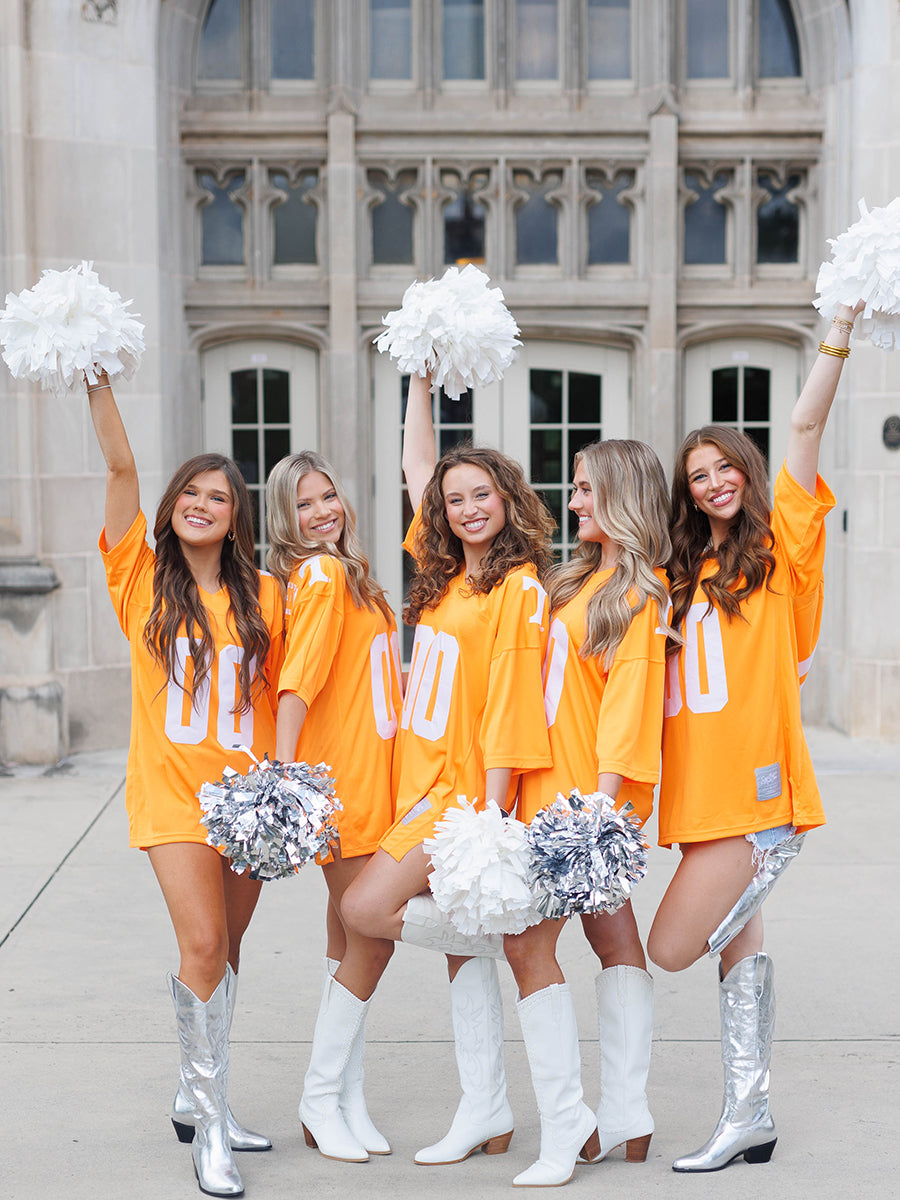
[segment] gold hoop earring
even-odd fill
[[[235,531],[232,529],[230,529],[227,535],[229,540],[233,542],[235,539]]]

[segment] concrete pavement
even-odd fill
[[[198,1196],[187,1148],[176,1141],[166,1113],[176,1085],[177,1061],[173,1015],[162,977],[177,964],[173,934],[145,855],[128,849],[123,799],[124,751],[79,756],[48,772],[20,768],[0,779],[0,1098],[6,1134],[0,1141],[0,1197],[18,1200],[65,1196],[74,1200],[182,1200]],[[649,1091],[657,1128],[645,1166],[615,1160],[577,1170],[564,1195],[750,1198],[764,1192],[791,1200],[894,1196],[897,1192],[894,1140],[900,1114],[898,1022],[900,986],[896,916],[900,903],[900,748],[851,742],[830,730],[809,730],[830,824],[813,835],[766,905],[767,949],[775,960],[778,1009],[771,1099],[780,1142],[769,1166],[740,1163],[714,1176],[677,1176],[670,1160],[704,1142],[717,1119],[721,1094],[715,967],[706,961],[677,976],[656,970],[656,1029]],[[514,1006],[515,990],[508,969],[501,965],[507,1023],[507,1070],[517,1129],[508,1153],[441,1168],[415,1167],[413,1153],[444,1134],[458,1099],[444,968],[441,958],[400,945],[372,1006],[368,1024],[367,1091],[370,1113],[394,1146],[394,1154],[359,1165],[331,1162],[304,1147],[295,1112],[319,998],[325,894],[320,871],[309,867],[294,879],[267,884],[246,941],[233,1037],[230,1100],[239,1119],[273,1137],[273,1152],[237,1156],[249,1200],[291,1200],[302,1195],[510,1197],[510,1180],[538,1155],[538,1120]],[[576,922],[560,940],[560,958],[577,1000],[586,1100],[596,1104],[599,1072],[592,996],[596,964]],[[676,858],[657,849],[634,902],[645,933]]]

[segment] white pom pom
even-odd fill
[[[127,309],[132,300],[123,302],[120,295],[101,284],[91,262],[63,271],[45,270],[34,288],[6,296],[6,309],[0,312],[0,342],[4,359],[14,377],[38,382],[43,390],[59,395],[81,391],[85,376],[93,383],[104,370],[111,377],[132,378],[144,351],[143,326]]]
[[[412,283],[404,295],[401,308],[384,316],[386,330],[374,341],[379,350],[397,360],[398,370],[423,376],[431,371],[433,391],[443,387],[448,396],[457,400],[462,392],[498,381],[513,360],[520,345],[517,325],[506,307],[501,289],[488,287],[488,276],[470,263],[462,271],[450,266],[441,279]]]
[[[813,304],[825,318],[833,317],[839,305],[855,306],[860,299],[865,301],[865,308],[856,322],[854,336],[863,339],[867,338],[882,349],[891,350],[900,338],[900,196],[885,207],[868,210],[864,199],[859,201],[860,219],[837,238],[828,240],[832,250],[832,261],[822,263],[815,286],[820,294]]]
[[[504,815],[493,800],[481,812],[460,796],[459,807],[450,808],[435,826],[435,836],[425,841],[425,850],[431,857],[433,869],[428,881],[436,903],[461,933],[468,935],[483,933],[517,934],[542,919],[534,909],[528,879],[529,854],[525,837],[527,827],[522,823]]]

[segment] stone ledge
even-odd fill
[[[60,581],[51,567],[40,563],[37,559],[27,558],[25,559],[9,559],[0,561],[0,594],[31,595],[46,594],[60,587]]]

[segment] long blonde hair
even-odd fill
[[[338,477],[328,461],[315,452],[309,450],[284,457],[272,470],[266,483],[267,538],[269,545],[267,564],[284,592],[292,572],[300,562],[315,555],[326,554],[336,558],[342,565],[354,605],[359,609],[380,610],[390,621],[392,612],[382,589],[371,576],[369,565],[356,534],[356,516]],[[305,476],[318,471],[332,483],[344,512],[343,530],[335,543],[309,540],[300,533],[297,512],[297,495],[299,483]]]
[[[604,668],[608,669],[633,617],[639,613],[650,599],[656,601],[661,625],[669,637],[678,636],[665,622],[670,601],[665,586],[654,570],[666,564],[671,551],[668,529],[667,485],[662,467],[651,447],[635,440],[608,440],[589,444],[575,455],[575,466],[582,465],[591,488],[594,519],[603,531],[620,546],[617,564],[605,585],[594,592],[585,611],[585,638],[579,652],[582,658],[599,657]],[[553,570],[548,583],[551,609],[555,611],[575,596],[600,566],[603,548],[601,542],[581,542],[571,560]]]

